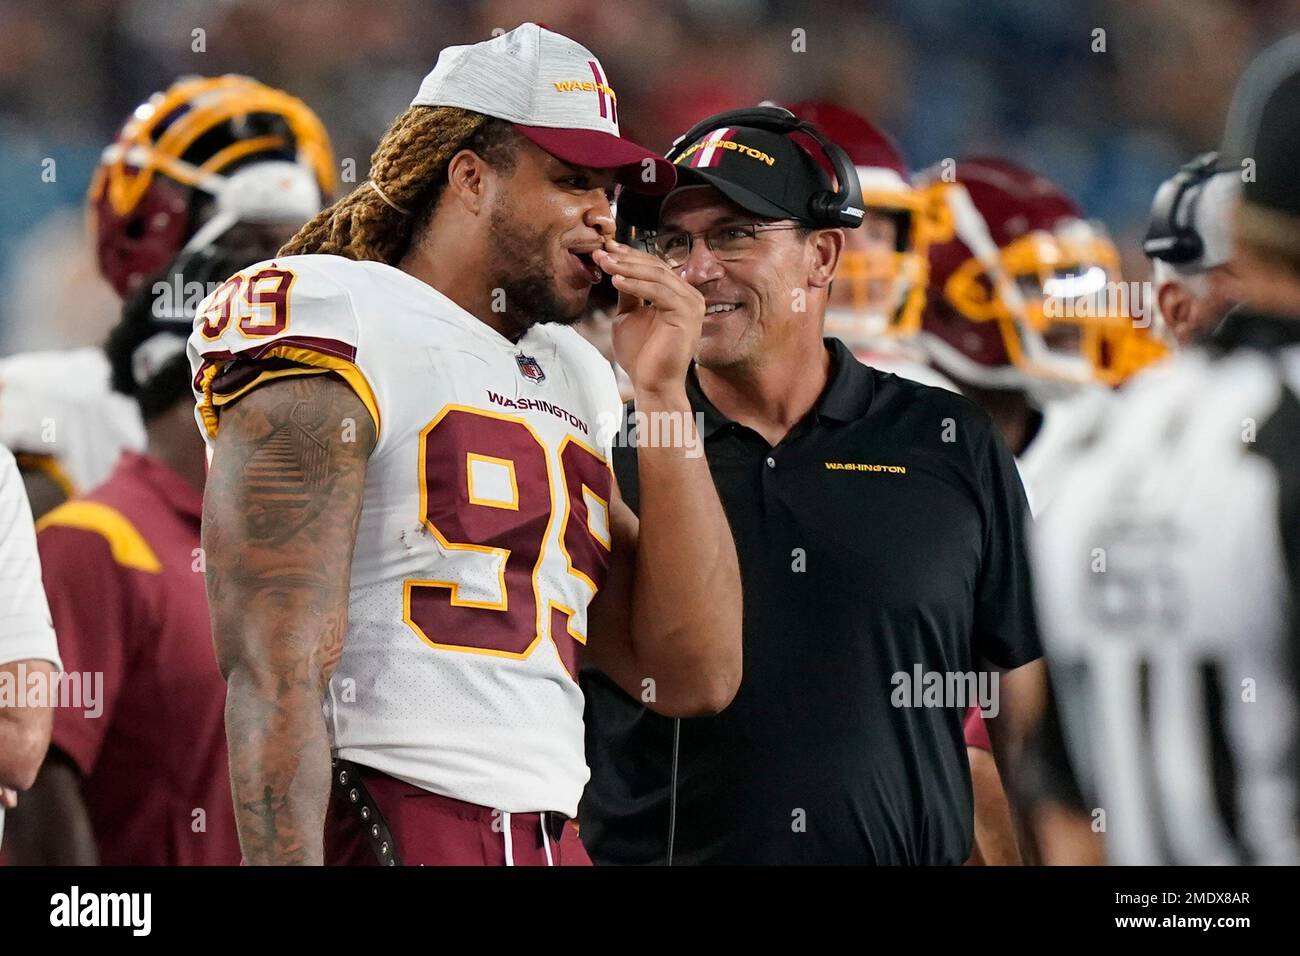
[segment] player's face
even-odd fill
[[[898,250],[898,221],[893,215],[868,208],[859,228],[845,230],[845,246],[837,276],[829,294],[828,309],[854,309],[875,315],[883,315],[893,310],[896,277],[893,273],[893,256]]]
[[[658,232],[679,231],[694,233],[689,259],[678,272],[705,297],[706,307],[723,306],[721,311],[706,312],[696,361],[705,368],[724,368],[757,365],[763,360],[780,360],[787,343],[806,333],[809,317],[806,300],[807,242],[796,229],[759,232],[754,247],[739,260],[719,261],[698,234],[720,225],[764,222],[764,218],[735,205],[711,188],[686,189],[669,197],[662,208]]]
[[[487,270],[492,287],[504,290],[506,316],[520,333],[536,322],[573,323],[584,313],[592,286],[602,277],[590,256],[615,230],[610,203],[614,184],[614,171],[589,169],[565,164],[530,143],[522,143],[513,173],[502,179],[490,216],[492,259]]]

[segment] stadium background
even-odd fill
[[[323,117],[341,160],[354,159],[356,182],[365,178],[370,151],[445,45],[472,42],[531,18],[568,34],[597,52],[619,92],[624,129],[658,150],[704,114],[765,99],[827,98],[858,110],[893,133],[914,167],[973,152],[998,153],[1025,162],[1061,183],[1110,229],[1123,252],[1126,279],[1145,279],[1149,269],[1136,247],[1155,186],[1185,159],[1217,144],[1233,85],[1250,56],[1269,40],[1300,26],[1300,0],[885,0],[793,3],[780,0],[328,0],[62,0],[0,0],[0,289],[0,353],[99,342],[115,318],[115,299],[94,271],[81,201],[99,153],[134,106],[179,75],[243,72],[300,96]],[[806,52],[793,52],[795,30],[802,30]],[[1104,30],[1105,52],[1094,52],[1098,29]],[[205,49],[194,51],[196,29]]]

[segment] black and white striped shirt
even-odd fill
[[[1230,315],[1212,341],[1141,377],[1113,399],[1077,441],[1056,504],[1040,517],[1033,538],[1035,586],[1065,747],[1085,809],[1105,832],[1109,862],[1124,864],[1300,863],[1299,616],[1292,607],[1300,588],[1300,321],[1241,314]]]

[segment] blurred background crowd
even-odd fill
[[[1137,246],[1156,185],[1190,156],[1217,144],[1234,81],[1264,41],[1300,26],[1300,0],[879,0],[789,2],[782,0],[315,0],[309,3],[245,0],[0,0],[0,285],[0,353],[99,342],[116,317],[116,300],[96,274],[84,223],[83,196],[100,151],[134,107],[178,75],[244,72],[301,97],[322,116],[342,161],[354,160],[356,181],[364,180],[370,152],[392,117],[405,107],[442,46],[478,40],[533,18],[597,50],[619,92],[623,131],[660,150],[696,120],[715,111],[764,100],[827,99],[854,108],[893,133],[916,168],[952,156],[990,151],[1029,163],[1063,185],[1108,227],[1124,254],[1126,279],[1145,279],[1149,269]]]

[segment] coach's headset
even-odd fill
[[[1200,187],[1220,173],[1229,171],[1231,167],[1221,167],[1218,162],[1219,154],[1212,151],[1200,155],[1186,164],[1172,177],[1161,184],[1153,200],[1150,226],[1143,242],[1143,251],[1149,258],[1162,260],[1172,264],[1185,264],[1200,259],[1204,252],[1204,241],[1195,226],[1195,207],[1201,194]]]
[[[861,189],[855,166],[845,151],[830,140],[811,123],[799,119],[789,110],[776,106],[760,106],[727,111],[705,118],[675,139],[664,158],[674,163],[684,150],[710,131],[728,126],[752,127],[787,136],[793,133],[803,133],[815,141],[833,167],[837,189],[817,191],[808,202],[809,221],[817,228],[858,227],[863,222],[864,210]]]

